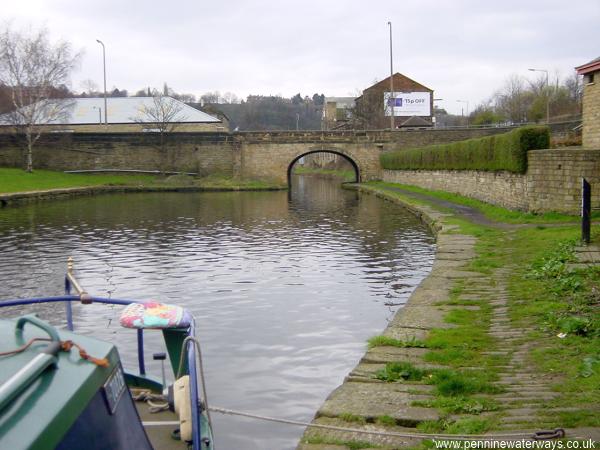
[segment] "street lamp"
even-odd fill
[[[432,114],[433,118],[432,119],[433,123],[436,128],[438,127],[437,120],[435,113],[435,102],[442,101],[444,100],[441,98],[433,98],[433,105],[434,105]]]
[[[457,100],[457,102],[462,103],[466,103],[467,115],[467,128],[469,125],[469,102],[466,100]],[[461,113],[464,117],[464,109],[461,108]]]
[[[102,45],[103,53],[103,63],[104,85],[104,115],[105,127],[106,129],[108,124],[107,119],[107,101],[106,80],[106,67],[105,50],[105,46],[103,42],[101,40],[97,39],[96,41],[101,45]]]
[[[392,39],[392,25],[391,21],[388,21],[389,28],[390,60],[390,100],[389,98],[390,106],[390,127],[393,132],[395,127],[394,114],[394,110],[395,102],[394,95],[393,72],[393,62]]]
[[[530,71],[545,72],[546,76],[546,123],[548,124],[550,123],[550,119],[549,98],[549,74],[548,70],[544,69],[539,69],[529,68],[528,70]]]

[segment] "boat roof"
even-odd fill
[[[100,367],[90,362],[81,359],[75,348],[70,353],[60,351],[56,367],[49,367],[4,409],[0,413],[0,435],[3,448],[10,449],[33,448],[55,448],[83,410],[118,364],[118,354],[114,345],[89,337],[78,335],[62,330],[56,330],[61,340],[71,340],[86,350],[89,355],[98,358],[107,358],[111,364],[106,368]],[[0,352],[4,352],[14,350],[35,337],[48,338],[44,331],[27,323],[22,333],[16,333],[16,321],[0,319]],[[0,385],[2,385],[47,346],[49,342],[37,342],[21,353],[0,357]]]

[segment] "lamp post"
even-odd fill
[[[106,67],[105,50],[105,46],[103,42],[101,40],[97,39],[96,41],[101,45],[102,45],[103,53],[103,63],[104,85],[104,117],[105,127],[107,130],[107,101],[106,80]]]
[[[433,98],[433,110],[432,114],[433,118],[432,118],[434,125],[434,127],[438,127],[437,123],[437,119],[435,115],[435,102],[441,101],[445,100],[441,98]]]
[[[530,68],[528,70],[530,71],[545,72],[546,76],[546,123],[548,124],[550,123],[550,119],[549,98],[549,74],[548,70],[544,69],[540,69]]]
[[[395,100],[394,95],[393,72],[393,62],[392,39],[392,25],[391,21],[388,21],[389,29],[389,41],[390,51],[390,96],[389,100],[390,108],[390,127],[392,131],[395,129],[394,113]]]
[[[462,103],[466,103],[467,115],[467,128],[469,125],[469,102],[466,100],[457,100],[457,102]],[[461,114],[464,116],[464,110],[462,110]]]

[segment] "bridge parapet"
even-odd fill
[[[390,133],[383,130],[367,131],[357,131],[348,130],[344,131],[270,131],[248,132],[238,132],[234,134],[235,138],[244,142],[252,143],[263,142],[298,143],[344,142],[366,142],[387,141],[391,140]]]
[[[423,129],[391,130],[358,130],[324,131],[249,131],[232,133],[234,140],[244,143],[259,143],[263,142],[280,143],[320,143],[324,142],[337,143],[397,143],[403,148],[423,146],[491,135],[509,131],[511,127],[491,128]]]

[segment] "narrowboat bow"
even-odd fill
[[[13,450],[26,449],[81,449],[91,450],[110,449],[125,450],[174,449],[213,450],[213,440],[206,400],[200,351],[195,335],[194,318],[182,307],[162,303],[94,297],[84,291],[75,278],[71,259],[65,279],[65,296],[0,301],[0,308],[47,303],[65,303],[67,330],[57,329],[33,315],[0,320],[0,448]],[[73,332],[72,302],[79,302],[85,305],[95,303],[124,306],[120,321],[122,326],[133,329],[137,342],[138,374],[124,372],[116,345]],[[166,385],[164,371],[160,380],[145,373],[144,332],[150,329],[162,332],[175,380],[171,386]],[[133,399],[152,399],[152,415],[147,405]],[[166,359],[166,354],[155,354],[155,359]]]

